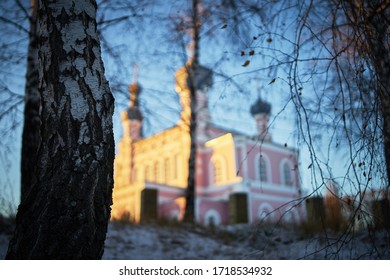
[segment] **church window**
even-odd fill
[[[214,183],[217,184],[222,184],[227,182],[227,168],[225,158],[221,155],[214,156],[216,155],[214,155],[211,160],[212,162],[214,178]]]
[[[161,176],[160,163],[157,161],[154,166],[154,170],[155,182],[161,182]]]
[[[275,217],[275,213],[273,208],[269,203],[265,202],[260,205],[258,209],[258,219],[261,221],[273,221]]]
[[[217,211],[214,209],[209,209],[205,214],[204,221],[205,219],[205,224],[210,225],[208,226],[213,226],[220,225],[221,223],[221,216],[218,211]]]
[[[178,176],[178,167],[180,163],[180,156],[179,154],[175,154],[174,159],[173,167],[172,172],[172,179],[176,179],[178,178],[177,174]]]
[[[260,157],[259,164],[259,169],[260,181],[265,182],[269,181],[268,180],[267,175],[267,165],[264,159],[265,158]]]
[[[170,158],[166,158],[165,161],[165,180],[167,183],[171,180],[172,176],[171,172],[172,174],[171,162]]]
[[[216,183],[221,183],[223,181],[222,170],[222,165],[220,161],[215,161],[214,164],[214,178]]]
[[[286,161],[283,165],[283,174],[282,174],[284,181],[285,185],[291,186],[292,185],[293,185],[292,179],[291,168],[290,166]]]
[[[146,166],[145,169],[145,181],[151,182],[153,181],[151,168],[150,166]]]

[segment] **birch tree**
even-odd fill
[[[200,4],[198,0],[192,0],[192,16],[191,20],[192,26],[192,49],[193,53],[189,63],[187,65],[188,77],[187,81],[190,94],[190,114],[188,128],[189,126],[190,142],[190,154],[188,162],[188,166],[189,170],[188,174],[186,194],[186,203],[183,221],[193,223],[195,220],[195,204],[196,182],[196,161],[197,147],[196,130],[197,124],[196,120],[197,116],[196,107],[197,81],[197,71],[199,67],[199,39],[200,41],[199,32],[200,24],[198,6]]]
[[[188,114],[183,121],[187,127],[190,137],[190,153],[188,161],[188,169],[187,188],[185,193],[186,203],[183,220],[190,223],[195,222],[196,171],[196,164],[197,150],[199,143],[197,133],[197,118],[198,113],[197,96],[198,92],[211,85],[213,71],[204,67],[200,63],[200,56],[202,52],[200,48],[201,38],[205,37],[210,41],[213,37],[223,37],[220,33],[216,35],[216,30],[220,29],[220,14],[213,16],[212,13],[216,8],[221,10],[225,9],[220,6],[218,2],[210,1],[193,0],[189,2],[190,6],[188,14],[186,14],[184,19],[181,18],[177,29],[174,35],[175,43],[184,41],[183,38],[188,36],[190,41],[187,47],[189,54],[189,60],[186,64],[187,80],[186,88],[189,93],[189,98],[190,106]],[[204,24],[207,24],[208,29],[202,28]],[[185,49],[183,42],[182,48]]]
[[[98,259],[102,257],[112,198],[114,145],[112,126],[112,118],[114,102],[104,71],[96,25],[96,3],[92,0],[75,1],[59,0],[57,1],[37,1],[37,12],[38,82],[38,89],[40,96],[40,118],[39,133],[40,141],[37,153],[35,172],[36,180],[33,180],[30,190],[19,206],[16,221],[16,228],[8,249],[7,259]]]
[[[293,61],[290,65],[291,75],[290,84],[292,100],[297,110],[302,134],[309,149],[315,166],[320,168],[320,160],[313,144],[314,129],[318,127],[314,120],[320,122],[320,126],[328,125],[327,130],[335,136],[330,138],[329,146],[335,145],[339,151],[342,146],[346,156],[348,173],[342,181],[342,185],[355,192],[359,208],[367,193],[373,190],[384,192],[384,197],[388,197],[390,171],[389,116],[389,78],[390,64],[389,35],[390,1],[356,1],[348,0],[346,1],[327,1],[316,6],[314,1],[303,1],[298,12],[300,20],[297,25]],[[305,96],[301,90],[312,82],[316,97]],[[317,46],[317,51],[308,52],[308,45]],[[332,169],[328,167],[329,173],[332,177]]]

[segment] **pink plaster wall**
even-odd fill
[[[226,201],[213,201],[205,199],[201,199],[199,203],[197,204],[199,205],[198,212],[199,222],[203,224],[206,224],[205,217],[206,213],[211,209],[213,209],[217,211],[221,218],[221,223],[223,224],[227,224],[229,220],[228,207],[228,202]]]
[[[252,147],[254,146],[250,144],[246,144],[246,149],[250,152],[247,157],[243,164],[245,164],[247,169],[249,179],[254,180],[257,178],[256,170],[256,166],[258,158],[260,153],[266,155],[270,161],[271,175],[271,181],[268,183],[278,184],[282,184],[282,180],[280,172],[280,165],[282,160],[286,159],[292,163],[290,164],[294,167],[297,166],[297,159],[295,154],[289,150],[286,150],[286,152],[279,151],[263,146],[260,149],[260,146]],[[297,168],[295,168],[295,171],[292,171],[294,180],[294,185],[299,187],[299,177]]]
[[[296,155],[289,150],[285,152],[272,149],[265,147],[254,147],[248,143],[244,149],[251,152],[247,155],[241,146],[236,147],[236,164],[237,168],[241,165],[239,176],[244,176],[243,168],[246,168],[246,173],[252,184],[249,188],[248,198],[250,201],[249,218],[252,218],[251,222],[256,222],[259,217],[259,208],[263,205],[267,205],[274,210],[280,207],[287,201],[291,201],[299,198],[299,183],[297,170],[295,173],[295,185],[288,188],[285,186],[281,186],[280,162],[286,158],[290,160],[293,166],[296,164]],[[223,224],[227,224],[229,219],[228,202],[230,191],[230,187],[215,187],[211,181],[212,175],[212,170],[210,170],[211,149],[202,148],[198,150],[197,159],[197,165],[198,171],[196,175],[197,189],[197,204],[198,222],[205,224],[205,214],[211,209],[217,211]],[[172,187],[166,187],[156,184],[147,184],[159,190],[159,213],[160,217],[170,217],[173,212],[180,212],[180,207],[174,200],[185,195],[185,190]],[[257,170],[256,163],[260,151],[267,156],[270,161],[270,165],[272,172],[271,180],[267,187],[261,187],[256,180],[258,178],[256,175]],[[303,212],[301,208],[297,207],[292,213],[290,219],[297,221],[302,218]],[[284,208],[271,215],[273,220],[280,219],[283,212],[288,208]],[[280,189],[276,189],[279,185]],[[274,199],[266,199],[270,197]],[[264,195],[265,198],[260,198]]]

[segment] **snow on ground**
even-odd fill
[[[270,259],[274,260],[285,259],[390,259],[390,232],[379,232],[372,234],[365,232],[353,233],[349,235],[316,234],[311,236],[302,233],[298,230],[284,227],[276,227],[269,225],[258,226],[242,225],[224,227],[213,231],[201,227],[179,226],[174,227],[153,225],[132,225],[116,223],[111,223],[108,232],[104,259],[245,259]]]
[[[160,225],[156,224],[136,225],[117,223],[110,223],[106,241],[103,259],[214,259],[269,259],[273,260],[284,259],[390,259],[390,233],[385,231],[370,233],[365,231],[347,234],[329,234],[320,233],[309,235],[287,227],[276,227],[269,225],[256,226],[244,225],[228,226],[212,230],[200,226],[178,225]],[[0,233],[0,259],[4,259],[7,250],[10,232]]]
[[[241,259],[246,258],[255,251],[245,245],[246,241],[239,238],[235,240],[231,234],[227,232],[222,233],[218,236],[214,235],[210,231],[200,227],[188,226],[171,226],[147,225],[128,225],[117,223],[111,223],[109,229],[106,241],[105,253],[102,259]],[[239,244],[243,242],[242,246]]]
[[[0,260],[4,259],[7,251],[8,246],[9,236],[4,234],[0,234]]]

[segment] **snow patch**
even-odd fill
[[[266,226],[259,228],[249,225],[235,225],[218,227],[213,230],[196,227],[168,226],[159,226],[155,224],[135,225],[116,223],[109,223],[103,259],[110,259],[129,260],[133,259],[150,260],[211,259],[223,260],[228,259],[234,260],[245,259],[266,259],[270,260],[287,259],[373,259],[381,259],[386,260],[390,259],[390,236],[388,232],[382,231],[373,234],[365,231],[353,233],[347,236],[343,235],[338,236],[328,235],[326,239],[324,234],[315,234],[310,237],[291,229]],[[5,257],[11,235],[0,232],[0,259]]]

